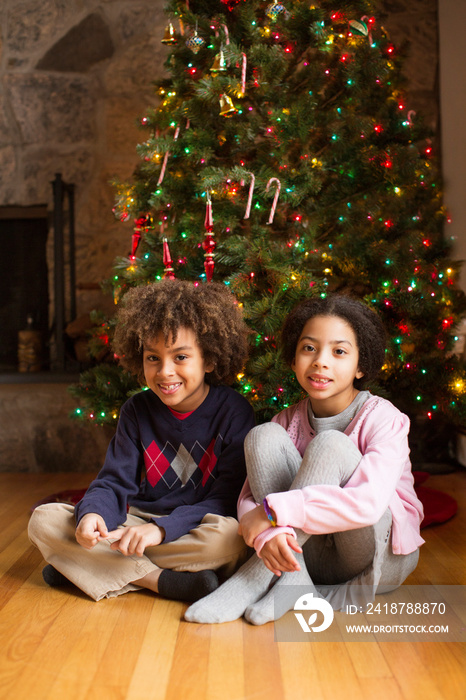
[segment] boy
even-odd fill
[[[38,506],[31,518],[28,535],[49,563],[42,573],[49,586],[71,581],[95,600],[145,588],[172,599],[195,601],[218,587],[218,575],[229,577],[245,558],[245,543],[237,533],[236,502],[245,477],[243,440],[254,424],[253,410],[244,398],[227,386],[241,369],[247,354],[247,328],[230,292],[221,284],[198,285],[174,279],[129,290],[119,313],[113,347],[123,367],[136,375],[148,388],[129,399],[122,408],[116,434],[110,444],[102,470],[75,509],[62,503]]]

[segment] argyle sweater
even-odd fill
[[[122,407],[116,433],[109,446],[103,467],[75,509],[76,523],[87,513],[97,513],[103,517],[108,529],[112,530],[125,522],[128,505],[163,518],[154,517],[152,521],[165,529],[164,543],[173,541],[198,526],[207,513],[236,517],[236,502],[246,476],[243,445],[245,436],[254,425],[253,411],[246,399],[228,386],[211,387],[203,403],[192,413],[182,420],[174,415],[151,390],[141,392],[129,399]]]

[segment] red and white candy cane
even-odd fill
[[[363,16],[362,18],[361,16],[361,21],[363,22],[367,21],[368,35],[369,44],[372,48],[372,41],[371,24],[372,24],[371,20],[372,19],[367,16]]]
[[[416,115],[416,113],[414,110],[410,110],[407,115],[407,119],[409,126],[411,126],[413,122],[412,121],[412,117]]]
[[[165,154],[162,166],[162,168],[157,182],[157,186],[161,184],[164,178],[167,162],[170,154],[168,150]],[[180,131],[180,127],[181,126],[177,125],[174,136],[174,140],[175,142],[178,138]]]
[[[221,25],[224,31],[225,35],[225,41],[226,45],[229,45],[230,42],[229,37],[229,32],[227,26],[224,24]],[[219,34],[218,29],[215,29],[215,37],[218,38]],[[211,25],[211,28],[214,29],[215,25]]]
[[[273,177],[269,179],[269,180],[266,186],[266,192],[268,192],[270,187],[273,182],[277,183],[275,194],[272,205],[272,206],[267,224],[272,224],[276,208],[281,187],[281,181],[277,178]]]
[[[250,215],[252,202],[253,193],[255,182],[255,178],[254,173],[250,172],[248,173],[251,177],[251,181],[250,183],[248,197],[246,211],[244,217],[244,219],[248,219]],[[243,180],[241,184],[245,184]]]
[[[243,97],[245,95],[246,83],[247,58],[246,53],[242,53],[242,64],[241,85],[241,91]]]

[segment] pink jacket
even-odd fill
[[[270,528],[256,538],[254,545],[258,554],[266,542],[280,532],[290,532],[294,534],[293,527],[299,528],[310,534],[324,534],[355,529],[376,523],[389,506],[392,514],[392,546],[394,554],[407,554],[417,549],[424,541],[419,535],[420,526],[423,516],[423,508],[415,492],[408,447],[409,419],[388,401],[374,395],[366,403],[344,431],[361,452],[362,458],[354,473],[344,487],[328,485],[307,486],[302,489],[267,495],[267,502],[276,515],[278,528]],[[308,397],[302,401],[284,410],[272,419],[286,429],[301,455],[315,434],[308,420]],[[256,506],[247,479],[238,500],[238,518]]]

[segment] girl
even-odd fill
[[[419,530],[423,515],[422,506],[414,491],[408,447],[409,419],[388,401],[363,390],[364,384],[375,378],[384,361],[385,336],[382,323],[372,311],[358,301],[338,295],[304,300],[287,316],[282,333],[283,354],[308,397],[283,411],[269,423],[254,428],[246,438],[245,449],[248,477],[239,498],[240,531],[248,545],[254,546],[256,553],[218,590],[188,608],[185,617],[190,622],[221,622],[235,619],[244,614],[248,621],[258,625],[279,618],[293,606],[300,594],[295,586],[303,586],[328,600],[336,610],[350,604],[363,605],[373,600],[374,594],[398,587],[417,565],[419,546],[423,543]]]

